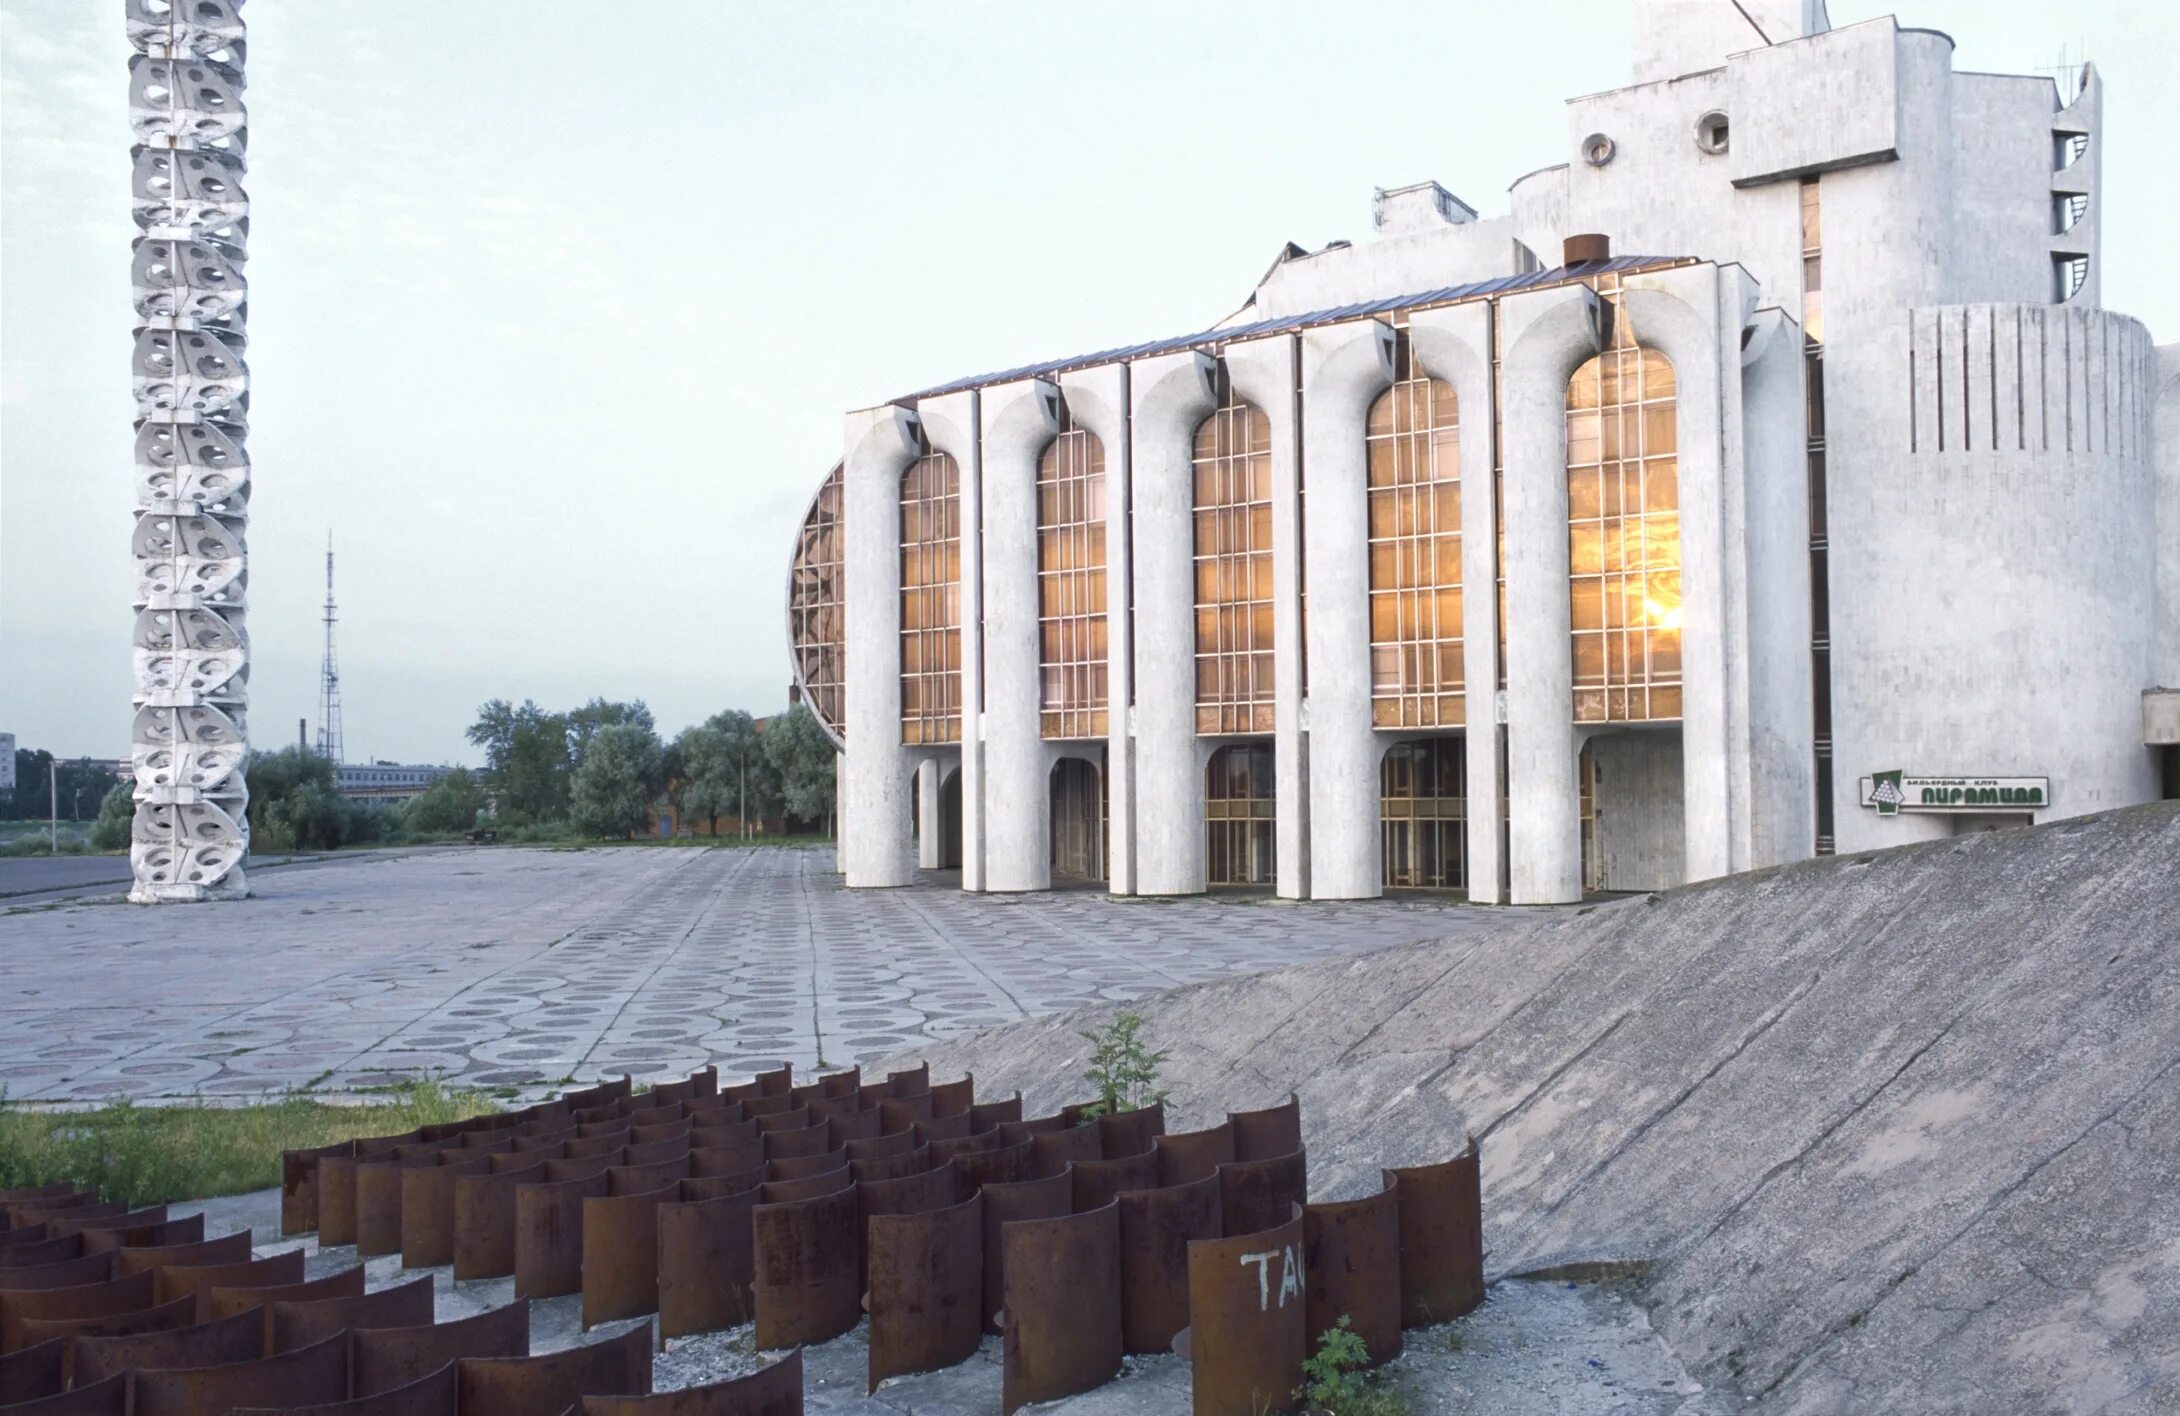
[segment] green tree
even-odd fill
[[[674,803],[685,820],[706,820],[710,831],[716,835],[718,817],[733,810],[734,795],[729,758],[722,735],[708,723],[691,726],[678,734],[668,751],[667,773]]]
[[[12,792],[0,793],[0,818],[46,820],[56,790],[58,799],[58,818],[69,822],[93,817],[116,778],[113,762],[90,758],[56,759],[48,750],[19,748],[15,749],[16,785]]]
[[[89,838],[92,849],[100,851],[119,851],[129,849],[135,805],[132,784],[118,781],[106,794],[101,801],[97,819],[90,831]]]
[[[807,707],[799,704],[767,721],[760,738],[764,752],[776,773],[781,801],[788,815],[829,828],[834,810],[836,749]]]
[[[467,832],[475,827],[483,801],[482,790],[475,776],[466,769],[456,768],[399,808],[399,826],[406,832],[419,835]]]
[[[659,797],[664,783],[664,750],[652,728],[629,721],[595,728],[572,778],[570,819],[580,832],[594,836],[624,838],[632,836],[648,822],[653,801]]]
[[[637,726],[656,734],[656,726],[653,715],[642,699],[621,702],[595,697],[587,703],[563,716],[567,740],[568,755],[571,766],[579,766],[585,752],[598,731],[606,727],[620,725]]]
[[[685,817],[706,819],[715,834],[719,817],[731,814],[743,820],[745,836],[753,832],[749,824],[776,814],[782,805],[778,772],[764,746],[762,725],[742,710],[726,710],[680,734],[674,744],[670,774],[675,783],[675,802]]]
[[[513,822],[560,820],[567,815],[571,782],[570,735],[567,716],[547,712],[530,699],[517,708],[504,699],[494,699],[479,707],[477,721],[466,731],[469,741],[483,748],[487,758],[486,777]]]
[[[253,849],[274,851],[331,849],[377,840],[385,825],[377,812],[338,795],[334,763],[324,757],[289,746],[273,753],[254,753],[246,770]]]

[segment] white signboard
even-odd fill
[[[16,742],[15,735],[11,733],[0,733],[0,791],[12,791],[16,785],[16,775],[15,760]]]
[[[1860,803],[1884,816],[1904,812],[2030,812],[2050,806],[2050,785],[2047,777],[1955,777],[1913,776],[1898,770],[1860,777]]]

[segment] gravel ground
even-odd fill
[[[1632,1278],[1592,1280],[1510,1278],[1491,1285],[1485,1306],[1456,1322],[1407,1332],[1404,1353],[1386,1369],[1386,1380],[1409,1400],[1412,1416],[1489,1412],[1497,1416],[1723,1416],[1738,1404],[1695,1383],[1651,1327]],[[832,1416],[995,1416],[999,1409],[1002,1355],[999,1338],[987,1338],[975,1358],[950,1369],[889,1380],[875,1395],[866,1395],[867,1329],[855,1331],[805,1350],[807,1409]],[[1038,1408],[1067,1416],[1166,1416],[1188,1408],[1189,1372],[1181,1358],[1166,1356],[1127,1358],[1120,1378],[1097,1390]],[[678,1339],[655,1359],[654,1386],[663,1392],[755,1371],[769,1359],[755,1350],[753,1327]],[[543,1352],[626,1332],[628,1322],[580,1333],[579,1299],[571,1296],[532,1303],[532,1350]],[[192,1206],[174,1206],[177,1215],[203,1209],[209,1235],[251,1226],[260,1237],[277,1232],[279,1191],[268,1190]],[[448,1269],[435,1270],[441,1322],[513,1301],[512,1278],[453,1283]],[[308,1238],[260,1244],[259,1256],[299,1246],[308,1253],[311,1276],[356,1262],[353,1248],[320,1249]],[[368,1263],[372,1289],[413,1277],[391,1255]]]

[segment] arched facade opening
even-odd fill
[[[958,465],[944,452],[930,452],[910,463],[901,479],[900,512],[901,603],[900,660],[902,743],[912,745],[960,742],[962,726],[962,677],[960,566],[962,524]]]
[[[1622,311],[1613,346],[1582,365],[1569,381],[1566,420],[1574,722],[1591,723],[1678,721],[1682,715],[1682,569],[1678,495],[1675,373],[1662,353],[1639,345]]]
[[[940,789],[940,827],[941,833],[940,868],[959,871],[963,864],[962,774],[957,766],[945,772]]]
[[[790,569],[789,624],[797,693],[836,743],[844,742],[846,681],[845,652],[845,565],[843,465],[836,463],[815,496],[798,534]]]
[[[1206,767],[1206,878],[1208,884],[1269,886],[1276,883],[1276,767],[1273,747],[1268,743],[1249,742],[1224,745],[1213,752]]]
[[[1394,383],[1371,404],[1366,425],[1372,718],[1379,728],[1449,727],[1464,724],[1463,591],[1458,408],[1453,388],[1416,368],[1408,333],[1404,329],[1396,334]]]
[[[1100,882],[1108,877],[1109,812],[1104,786],[1104,765],[1069,755],[1055,762],[1050,774],[1051,864],[1055,878]]]
[[[959,870],[963,862],[962,781],[958,765],[935,764],[939,781],[936,806],[936,841],[932,850],[925,850],[924,830],[927,819],[923,797],[927,779],[926,773],[920,770],[911,774],[909,800],[911,841],[916,845],[918,859],[931,868]]]
[[[1579,809],[1582,883],[1584,891],[1645,891],[1669,888],[1686,880],[1683,751],[1678,731],[1630,728],[1593,733],[1584,743],[1579,758]]]
[[[1196,730],[1204,735],[1272,732],[1275,722],[1273,601],[1272,477],[1269,418],[1234,394],[1222,367],[1219,377],[1220,405],[1196,428],[1192,453],[1194,535]]]
[[[1387,888],[1466,889],[1467,848],[1466,823],[1466,759],[1463,738],[1448,736],[1397,743],[1387,749],[1380,763],[1381,793],[1382,884]]]
[[[1063,414],[1060,431],[1039,458],[1037,484],[1040,659],[1040,731],[1048,739],[1102,738],[1109,731],[1106,593],[1106,488],[1102,445],[1095,435],[1077,426]]]

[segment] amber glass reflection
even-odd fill
[[[1193,474],[1197,730],[1205,734],[1268,732],[1274,730],[1273,627],[1270,425],[1264,413],[1234,397],[1221,374],[1222,404],[1197,427],[1192,450]]]
[[[1366,429],[1370,575],[1372,721],[1379,727],[1454,726],[1465,722],[1460,484],[1457,405],[1453,388],[1416,370],[1406,330],[1397,333],[1395,381],[1370,407]]]
[[[1566,418],[1574,720],[1581,722],[1674,720],[1681,716],[1682,569],[1677,491],[1675,379],[1672,365],[1660,352],[1639,346],[1624,317],[1617,320],[1615,345],[1579,368],[1569,383]]]
[[[1463,738],[1446,737],[1394,744],[1381,758],[1381,821],[1383,884],[1389,888],[1466,888],[1465,754]]]
[[[1268,743],[1241,743],[1222,747],[1213,753],[1206,770],[1206,844],[1207,882],[1213,885],[1269,885],[1275,883],[1276,831],[1276,791],[1274,750]]]
[[[811,711],[838,737],[845,738],[845,634],[843,498],[843,468],[837,463],[822,485],[800,529],[791,566],[789,607],[791,640],[800,687]]]
[[[912,462],[902,478],[900,500],[902,741],[910,745],[960,741],[961,733],[960,503],[958,467],[949,454],[930,453]]]
[[[1107,731],[1106,504],[1102,445],[1094,435],[1063,420],[1062,430],[1039,459],[1038,476],[1040,676],[1041,732],[1047,738],[1103,737]]]

